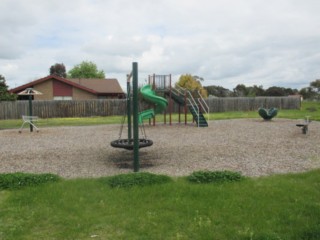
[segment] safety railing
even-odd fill
[[[181,97],[185,97],[185,91],[187,90],[177,85],[176,88],[171,88],[171,91],[175,94]]]
[[[187,103],[188,107],[189,105],[195,113],[197,118],[197,124],[199,128],[200,122],[200,110],[201,110],[207,115],[207,119],[209,119],[210,110],[208,105],[201,95],[199,91],[195,92],[197,95],[198,96],[193,96],[193,94],[188,90],[177,85],[176,87],[171,89],[171,90],[175,95],[186,98]]]
[[[190,105],[196,114],[197,118],[197,124],[199,128],[200,124],[200,110],[198,105],[196,101],[190,91],[186,89],[186,92],[188,96],[187,95],[187,99]]]
[[[209,107],[207,103],[203,98],[199,91],[198,90],[198,94],[199,96],[198,101],[202,109],[207,115],[207,118],[209,121],[210,111]]]

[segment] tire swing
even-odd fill
[[[122,148],[128,150],[134,150],[135,147],[139,149],[140,148],[148,147],[153,145],[153,140],[147,139],[143,123],[139,127],[138,118],[138,109],[137,86],[137,77],[133,76],[133,133],[134,137],[132,139],[131,122],[131,93],[130,80],[133,74],[132,73],[127,76],[127,99],[125,100],[126,104],[123,104],[124,108],[123,111],[124,113],[126,108],[126,114],[124,114],[121,125],[118,139],[111,142],[111,146],[115,148]],[[128,125],[128,133],[127,138],[122,138],[122,134],[125,122],[127,117]],[[139,130],[140,128],[142,138],[139,138]],[[135,137],[137,140],[137,145],[135,146]]]
[[[121,148],[129,150],[133,150],[134,146],[133,141],[133,139],[119,139],[111,142],[111,146],[117,148]],[[139,139],[139,148],[148,147],[152,145],[153,143],[153,141],[149,139]]]

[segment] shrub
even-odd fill
[[[109,178],[108,179],[107,181],[110,186],[114,188],[117,187],[128,187],[139,186],[143,186],[166,183],[169,182],[173,181],[172,180],[171,178],[165,175],[159,175],[143,172],[140,173],[136,173],[124,174],[117,175]]]
[[[230,182],[239,181],[245,178],[238,172],[226,171],[196,171],[187,177],[187,179],[188,181],[196,183],[212,183],[216,182],[220,183],[225,182]]]
[[[44,183],[51,182],[55,182],[61,179],[58,175],[56,175],[47,173],[45,174],[36,174],[26,173],[16,172],[18,173],[14,173],[0,174],[0,189],[19,189],[23,187],[32,186],[36,186]]]

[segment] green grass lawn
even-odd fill
[[[40,119],[36,124],[40,127],[75,126],[99,125],[102,124],[120,124],[124,116],[110,116],[108,117],[97,117],[75,118],[60,118]],[[297,110],[279,110],[278,114],[276,118],[303,119],[308,115],[312,121],[320,121],[320,102],[313,102],[303,101],[301,109]],[[237,118],[260,118],[257,111],[248,111],[246,112],[241,111],[237,112],[231,112],[211,113],[208,120],[234,119]],[[14,120],[0,120],[0,129],[11,129],[20,128],[22,121],[21,119],[16,119]],[[164,118],[162,114],[158,114],[156,117],[156,122],[163,122]],[[178,114],[172,114],[172,122],[178,122]],[[192,122],[192,115],[188,114],[187,119],[188,122]],[[185,115],[181,114],[181,122],[184,123],[184,116]],[[167,114],[166,120],[169,124],[169,115]]]
[[[289,110],[280,110],[279,109],[278,114],[275,118],[301,119],[303,119],[307,116],[309,116],[311,120],[316,121],[320,121],[320,102],[316,102],[304,101],[302,103],[301,109]],[[210,114],[210,120],[224,119],[245,118],[260,118],[260,117],[257,112],[258,111],[252,111],[244,112],[238,111],[240,112],[230,112],[214,113]]]
[[[268,177],[248,178],[242,181],[230,183],[198,184],[187,182],[185,178],[179,178],[169,183],[142,187],[122,188],[112,188],[99,179],[86,179],[64,180],[35,187],[28,187],[18,190],[0,191],[0,239],[154,239],[254,239],[258,240],[271,239],[320,239],[320,170],[297,174],[277,175]]]

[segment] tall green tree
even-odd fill
[[[312,87],[306,87],[301,89],[300,88],[299,94],[303,96],[303,99],[315,99],[317,96],[317,94]]]
[[[249,96],[253,97],[258,96],[264,96],[265,94],[265,90],[264,90],[262,85],[259,86],[255,85],[253,87],[249,87]]]
[[[13,101],[17,99],[17,96],[15,94],[11,94],[8,90],[8,85],[6,83],[5,77],[1,75],[0,76],[0,101]]]
[[[184,74],[186,75],[181,75],[178,82],[175,84],[177,85],[184,88],[189,90],[190,91],[199,91],[202,96],[202,97],[206,98],[208,96],[207,91],[206,89],[202,87],[202,85],[200,81],[203,81],[203,79],[197,76],[193,76],[189,74]]]
[[[97,65],[94,63],[90,61],[83,61],[83,62],[73,67],[68,73],[68,77],[71,78],[96,78],[103,79],[105,78],[105,74],[103,70],[98,70]]]
[[[266,91],[265,94],[266,92],[266,96],[286,96],[286,92],[284,88],[275,86],[271,86],[273,87],[269,87]]]
[[[265,91],[265,95],[268,96],[284,96],[293,95],[298,93],[298,90],[296,89],[287,88],[281,87],[273,86],[269,88]]]
[[[315,94],[313,98],[320,99],[320,79],[316,79],[318,80],[313,81],[310,83],[310,87]]]
[[[233,90],[235,98],[236,97],[243,97],[248,96],[249,90],[244,84],[238,84]]]
[[[217,97],[227,97],[232,96],[232,92],[228,89],[225,88],[221,86],[210,85],[212,86],[207,86],[203,87],[207,90],[208,95],[211,95]]]
[[[53,65],[52,65],[49,70],[50,71],[50,75],[54,75],[65,78],[67,77],[66,69],[64,64],[62,63],[57,63]]]
[[[316,91],[316,92],[320,93],[320,79],[318,79],[310,83],[310,87],[314,88]]]

